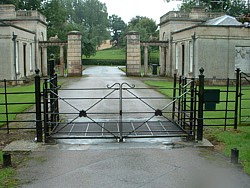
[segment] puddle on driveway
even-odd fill
[[[182,138],[147,138],[133,139],[129,138],[131,139],[127,139],[123,142],[120,142],[120,144],[117,140],[113,139],[61,139],[56,141],[56,142],[60,149],[69,150],[80,150],[99,149],[122,149],[143,148],[148,148],[169,149],[186,147],[183,145],[178,143],[184,142]]]

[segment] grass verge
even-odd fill
[[[17,180],[15,178],[16,173],[15,169],[11,167],[7,168],[2,168],[2,166],[0,166],[0,188],[8,187],[9,188],[16,187],[17,185]],[[4,163],[3,162],[2,159],[2,155],[3,155],[2,151],[0,151],[0,164]]]
[[[231,149],[236,148],[239,150],[239,159],[242,165],[243,165],[244,171],[250,175],[250,149],[249,145],[250,141],[250,127],[246,126],[239,126],[237,130],[231,129],[227,129],[227,131],[225,131],[221,128],[216,127],[210,128],[206,130],[206,137],[211,140],[214,140],[223,144],[223,147],[221,148],[223,152],[226,156],[230,157],[231,153]]]

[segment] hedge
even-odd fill
[[[115,65],[118,66],[125,66],[126,64],[126,60],[120,60],[104,59],[83,59],[82,61],[82,65],[96,65],[111,66]],[[154,64],[159,64],[159,61],[157,60],[152,60],[148,62],[149,65]],[[143,60],[142,63],[143,64],[144,64]]]
[[[126,60],[120,60],[104,59],[83,59],[82,61],[82,65],[96,65],[111,66],[116,65],[121,66],[125,66],[126,64]]]

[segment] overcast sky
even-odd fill
[[[122,18],[122,20],[128,23],[131,19],[132,18],[136,16],[145,16],[149,18],[152,18],[158,24],[160,20],[160,17],[168,12],[168,11],[177,10],[177,4],[180,4],[180,1],[172,1],[169,3],[163,1],[165,0],[99,0],[100,2],[105,3],[107,7],[108,13],[111,16],[113,14],[117,15]]]

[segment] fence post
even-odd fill
[[[197,139],[198,141],[202,141],[203,139],[203,112],[204,90],[204,74],[203,76],[204,70],[202,66],[199,71],[200,71],[199,79],[199,83],[198,100],[198,117],[197,134]]]
[[[52,54],[50,55],[49,64],[49,74],[50,78],[53,78],[55,72],[54,67],[55,67],[55,63],[54,54]]]
[[[238,121],[238,101],[240,94],[239,96],[239,92],[240,76],[240,70],[238,67],[236,70],[236,87],[235,102],[235,107],[234,122],[234,129],[237,129]]]
[[[36,72],[35,79],[35,95],[36,111],[36,132],[37,142],[42,142],[43,140],[42,135],[43,137],[42,128],[41,111],[41,99],[40,82],[40,78],[39,71],[40,73],[39,69],[36,69],[35,72]]]
[[[7,81],[8,80],[4,79],[4,86],[5,100],[5,108],[6,122],[7,129],[7,133],[8,135],[10,131],[9,124],[9,119],[8,108],[8,104],[7,89]]]

